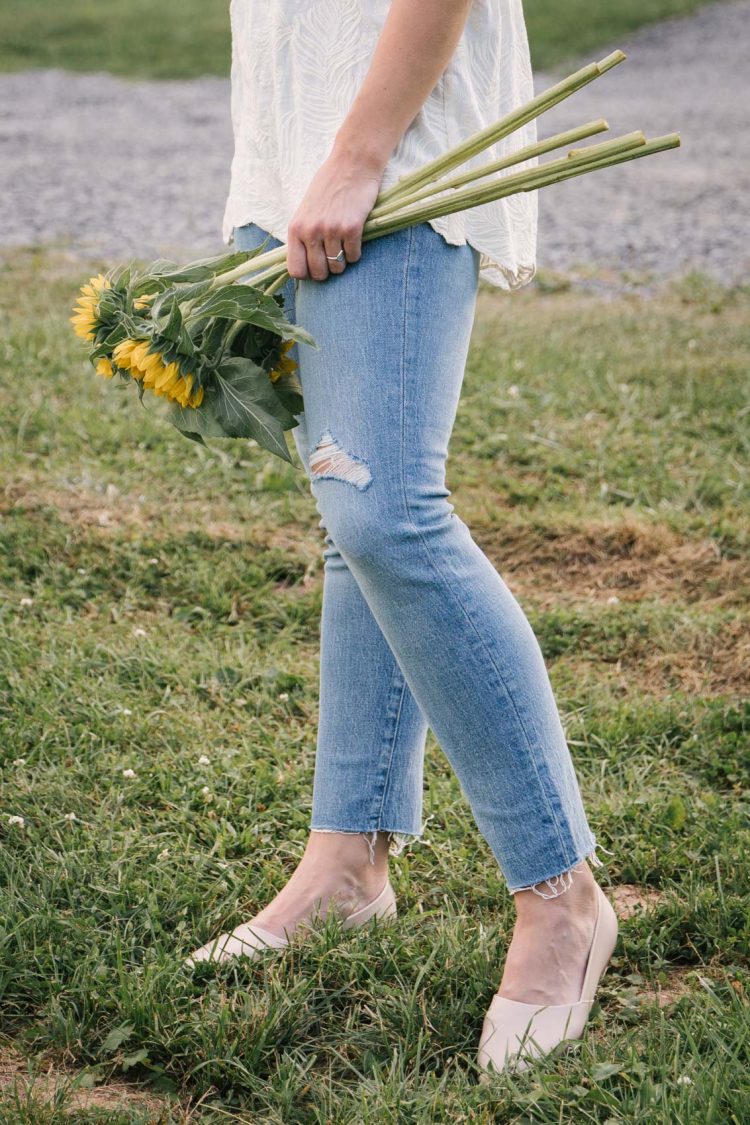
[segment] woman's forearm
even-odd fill
[[[392,0],[367,72],[350,107],[337,132],[329,154],[317,170],[287,227],[287,270],[291,278],[325,280],[331,272],[338,274],[361,257],[363,225],[377,198],[390,155],[428,97],[451,58],[465,26],[472,0]],[[343,249],[345,260],[335,260]]]
[[[465,27],[472,0],[392,0],[367,73],[351,106],[336,135],[334,150],[376,170],[382,170],[403,134],[416,116],[450,60]]]

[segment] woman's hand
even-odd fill
[[[324,280],[332,273],[342,273],[348,263],[356,262],[361,256],[362,229],[379,193],[384,169],[383,160],[374,162],[338,149],[335,145],[333,150],[314,175],[300,204],[290,220],[287,235],[287,270],[292,278]],[[334,257],[344,248],[345,262],[328,262],[326,255]]]

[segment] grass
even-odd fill
[[[128,0],[128,4],[114,4],[104,0],[68,0],[64,5],[47,0],[4,0],[0,8],[0,70],[17,70],[32,67],[59,67],[83,71],[104,71],[135,78],[189,78],[206,74],[227,74],[230,62],[228,0],[163,0],[157,5],[148,0]],[[643,24],[694,11],[707,0],[634,0],[626,5],[614,5],[606,0],[574,0],[563,6],[551,0],[526,0],[525,9],[534,68],[549,68],[561,65],[606,45],[617,45],[617,40]]]
[[[396,931],[324,931],[269,960],[183,973],[179,961],[194,946],[260,908],[283,884],[300,857],[307,834],[315,746],[322,545],[317,513],[303,473],[242,442],[197,448],[93,373],[67,324],[68,306],[87,271],[63,254],[41,251],[7,253],[0,276],[0,586],[0,887],[1,1122],[184,1121],[273,1123],[569,1122],[738,1125],[750,1115],[748,808],[750,777],[746,602],[748,590],[748,288],[722,289],[696,273],[649,296],[587,293],[547,274],[515,295],[483,288],[448,469],[453,503],[522,603],[540,639],[561,708],[592,826],[610,853],[599,878],[622,912],[621,939],[585,1039],[526,1075],[478,1085],[474,1059],[481,1021],[498,982],[512,922],[511,902],[447,762],[430,734],[426,763],[425,836],[391,863],[400,914]]]

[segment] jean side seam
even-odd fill
[[[389,733],[386,740],[387,763],[384,770],[377,773],[376,788],[370,807],[372,809],[375,803],[379,803],[378,812],[373,816],[368,816],[367,820],[376,822],[370,831],[378,830],[384,805],[384,798],[388,783],[389,772],[391,767],[401,711],[401,705],[403,697],[403,689],[400,693],[396,713],[392,718],[391,703],[394,692],[394,683],[400,676],[400,669],[395,667],[390,681],[386,708],[386,721],[388,725]]]
[[[390,749],[385,774],[385,779],[381,796],[380,808],[377,819],[380,824],[385,806],[392,769],[393,758],[400,728],[404,700],[406,688],[406,681],[399,667],[395,664],[393,677],[401,680],[397,709],[393,725],[393,733],[390,740]]]
[[[406,396],[405,374],[407,345],[407,329],[409,318],[409,271],[412,253],[414,225],[409,228],[410,235],[405,260],[403,283],[403,297],[404,307],[402,329],[401,370],[401,433],[400,464],[401,482],[404,506],[410,525],[420,541],[435,574],[448,593],[455,595],[455,600],[487,655],[494,670],[510,701],[525,739],[532,764],[543,799],[546,805],[566,863],[570,866],[569,853],[562,836],[559,822],[540,774],[530,738],[513,696],[490,650],[457,592],[443,577],[433,558],[428,545],[413,518],[409,504],[405,481],[404,453],[406,446],[405,422],[406,418],[405,400]]]

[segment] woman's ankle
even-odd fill
[[[382,886],[388,873],[389,845],[389,833],[380,831],[371,833],[359,832],[345,832],[311,829],[303,857],[304,862],[314,867],[332,868],[339,871],[345,876],[366,887]]]
[[[596,912],[597,896],[597,883],[585,858],[573,868],[556,876],[514,893],[514,901],[518,917],[522,919],[528,918],[541,919],[558,917],[562,914],[577,914],[588,915]]]

